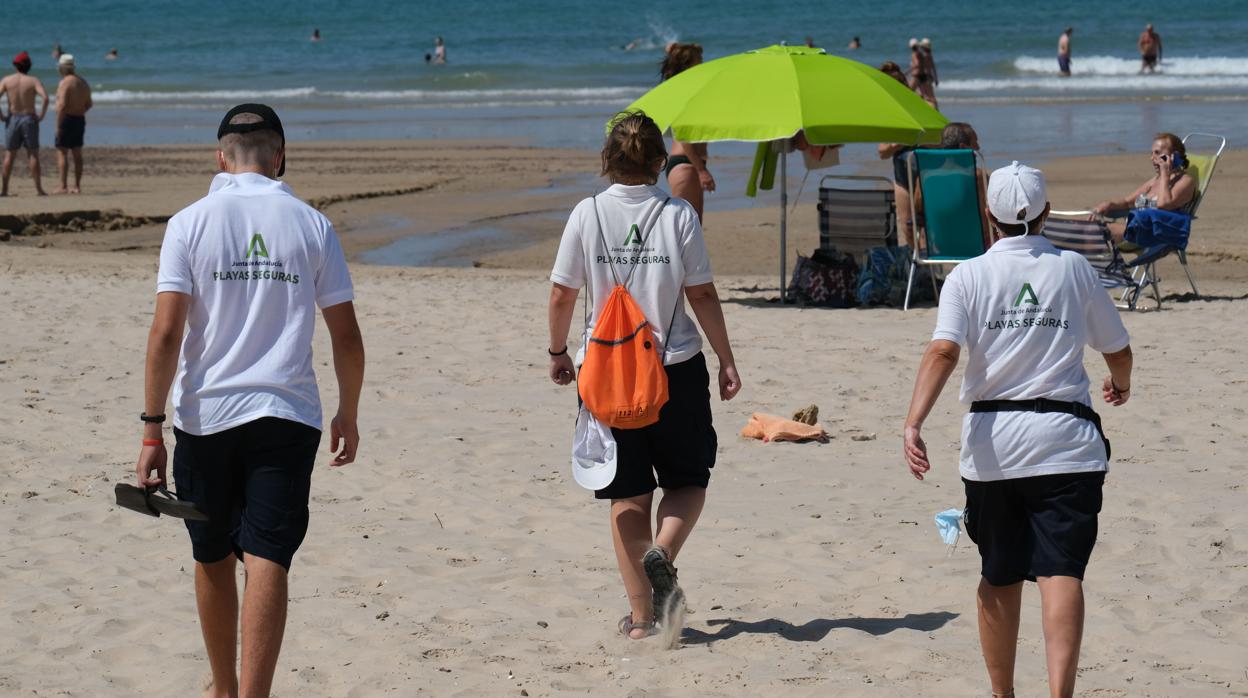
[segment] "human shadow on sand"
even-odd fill
[[[864,618],[818,619],[799,625],[773,618],[754,622],[748,622],[731,619],[713,619],[706,621],[709,626],[723,626],[713,634],[686,627],[682,634],[683,644],[705,644],[729,639],[744,633],[763,634],[773,634],[792,642],[820,642],[833,630],[845,628],[863,631],[878,636],[905,629],[929,632],[939,629],[959,615],[951,612],[929,612],[931,613],[909,614],[900,618]]]

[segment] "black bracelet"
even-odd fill
[[[1124,394],[1130,393],[1131,389],[1129,388],[1125,389],[1120,389],[1114,382],[1111,377],[1111,388],[1116,392],[1120,394]]]
[[[560,351],[558,352],[551,351],[548,347],[548,353],[551,357],[555,357],[567,355],[568,351],[567,345]]]
[[[158,415],[147,415],[145,412],[140,414],[140,420],[145,423],[156,424],[160,424],[166,421],[166,415],[162,414]]]

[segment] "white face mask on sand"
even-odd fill
[[[936,514],[935,521],[940,535],[945,544],[949,546],[949,554],[951,555],[959,540],[961,532],[961,524],[964,514],[964,510],[953,508]]]

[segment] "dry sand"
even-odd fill
[[[561,223],[526,219],[535,243],[480,260],[518,268],[406,269],[354,265],[359,311],[369,353],[360,463],[331,470],[327,450],[314,480],[311,530],[292,570],[290,618],[275,696],[463,695],[973,695],[987,692],[975,625],[976,552],[965,541],[947,558],[931,517],[963,502],[956,466],[961,408],[950,386],[924,430],[937,465],[926,483],[915,482],[900,463],[900,429],[918,359],[935,321],[932,308],[829,311],[777,307],[751,288],[774,286],[774,210],[763,208],[708,217],[708,235],[745,388],[736,401],[714,405],[721,445],[706,512],[678,565],[692,605],[682,650],[617,637],[614,624],[627,607],[611,553],[605,508],[572,482],[567,464],[575,395],[544,377],[546,273]],[[0,338],[0,445],[9,456],[0,496],[0,695],[191,695],[208,674],[195,616],[189,545],[177,521],[147,519],[112,506],[112,483],[132,479],[142,387],[143,347],[151,311],[159,228],[48,234],[0,243],[0,295],[7,331]],[[1163,312],[1127,314],[1139,368],[1131,403],[1102,410],[1116,456],[1087,585],[1088,609],[1079,694],[1101,696],[1248,696],[1248,573],[1245,444],[1243,281],[1234,193],[1248,181],[1248,160],[1237,154],[1225,161],[1194,240],[1193,269],[1215,301],[1169,302]],[[411,143],[389,173],[347,169],[292,184],[306,197],[347,195],[436,181],[461,167],[465,178],[418,193],[328,205],[345,238],[368,238],[368,220],[395,214],[428,230],[477,225],[477,219],[569,205],[579,194],[528,190],[593,166],[593,158],[492,144],[479,152],[514,155],[511,174],[493,172],[493,154],[466,163],[461,149]],[[153,175],[93,204],[143,216],[167,215],[205,190],[211,167],[194,174]],[[1094,200],[1139,178],[1136,157],[1050,164],[1054,202]],[[783,412],[817,402],[832,443],[801,445],[744,442],[735,435],[753,411]],[[1020,696],[1043,693],[1044,669],[1037,591],[1026,591],[1018,668]],[[325,332],[318,331],[316,348],[324,402],[336,401]],[[798,209],[793,249],[811,249],[814,239],[813,202]],[[329,165],[348,168],[357,146],[323,146]],[[192,157],[180,149],[158,149],[159,157]],[[1170,269],[1166,292],[1184,290]]]

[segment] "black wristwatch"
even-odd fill
[[[162,414],[158,415],[148,415],[145,413],[141,413],[140,420],[145,423],[156,424],[160,424],[166,421],[166,415]]]

